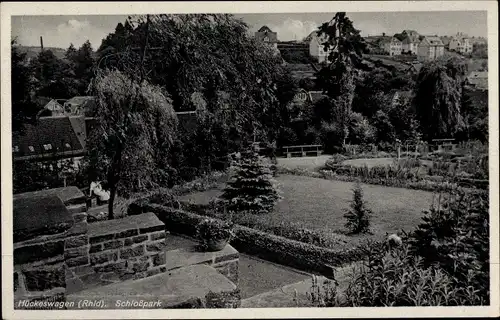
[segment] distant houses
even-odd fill
[[[418,45],[417,56],[419,60],[433,60],[439,57],[444,55],[444,45],[440,38],[436,36],[425,36]]]
[[[473,45],[468,36],[462,33],[458,33],[450,40],[449,45],[449,50],[455,51],[460,53],[463,54],[468,54],[472,53],[473,47]]]

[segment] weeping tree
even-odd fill
[[[352,104],[358,75],[358,71],[362,66],[362,55],[367,46],[360,34],[360,31],[354,28],[352,21],[347,17],[345,12],[338,12],[330,21],[321,25],[318,32],[318,36],[322,42],[323,48],[327,53],[329,50],[328,60],[327,64],[318,72],[317,77],[318,84],[329,97],[332,101],[331,105],[335,107],[336,121],[342,129],[343,133],[343,140],[342,144],[344,145],[348,136],[348,126],[350,119]]]
[[[418,75],[416,83],[416,91],[414,101],[415,110],[424,135],[424,139],[430,140],[434,138],[445,137],[453,137],[463,126],[463,121],[461,109],[462,99],[462,92],[467,71],[467,66],[464,60],[454,57],[448,57],[427,63],[423,66]]]
[[[117,194],[127,197],[136,192],[146,191],[164,184],[171,169],[170,163],[171,153],[176,133],[177,119],[170,100],[160,88],[145,81],[138,81],[128,76],[123,71],[110,71],[98,72],[93,83],[92,88],[98,104],[97,113],[98,124],[92,134],[88,145],[90,166],[95,179],[104,179],[110,191],[109,212],[109,218],[113,219],[113,204]]]

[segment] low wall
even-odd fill
[[[340,266],[350,262],[357,261],[363,258],[364,253],[361,249],[357,248],[349,250],[336,250],[320,247],[274,235],[243,226],[237,225],[235,228],[235,236],[231,243],[238,251],[250,254],[263,259],[292,267],[309,272],[314,272],[328,276],[331,275],[332,267]],[[206,217],[197,214],[159,205],[151,204],[142,204],[142,210],[155,213],[160,220],[164,222],[168,229],[180,234],[184,234],[193,237],[196,233],[196,225]]]

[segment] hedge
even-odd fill
[[[231,243],[238,251],[256,256],[262,259],[288,266],[305,271],[319,273],[327,276],[332,274],[332,267],[336,267],[352,262],[361,260],[365,255],[365,251],[363,246],[351,249],[343,250],[328,249],[274,235],[261,231],[239,225],[235,225],[234,230],[235,236]],[[196,235],[196,225],[207,217],[198,214],[156,204],[142,204],[139,211],[133,212],[136,214],[143,212],[152,212],[156,214],[161,221],[165,223],[167,229],[173,232],[193,237]],[[370,245],[381,245],[381,242],[377,242]],[[135,210],[139,209],[138,205]]]

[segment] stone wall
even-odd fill
[[[66,292],[66,262],[67,257],[66,252],[73,242],[86,241],[88,226],[86,219],[86,209],[84,197],[78,194],[72,194],[69,201],[63,197],[62,199],[67,209],[68,214],[72,215],[73,221],[71,228],[63,232],[52,234],[37,236],[32,236],[27,240],[14,243],[14,308],[22,308],[25,301],[64,301]],[[62,189],[57,189],[58,192],[66,192]]]
[[[66,281],[71,293],[98,286],[105,285],[129,279],[138,279],[154,275],[165,271],[165,226],[153,213],[148,213],[120,219],[91,223],[86,238],[75,238],[68,242],[71,246],[65,248],[65,255],[67,268]]]

